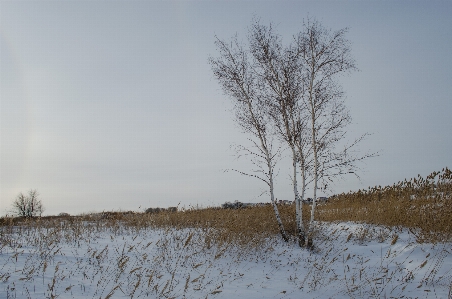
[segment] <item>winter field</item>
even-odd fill
[[[295,242],[284,243],[278,235],[250,243],[217,242],[218,233],[213,230],[197,228],[190,229],[139,227],[122,224],[118,221],[71,221],[63,220],[45,224],[7,226],[2,228],[0,255],[0,298],[240,298],[452,298],[452,243],[418,243],[415,236],[407,229],[388,228],[348,222],[344,223],[318,223],[315,238],[315,249],[311,251],[298,247]]]
[[[293,238],[287,243],[281,239],[272,206],[237,209],[207,208],[203,209],[190,208],[156,213],[108,212],[74,216],[23,218],[0,217],[0,298],[263,298],[452,298],[452,172],[446,169],[425,179],[419,177],[387,187],[378,187],[334,197],[317,208],[315,226],[312,236],[314,246],[310,249],[300,248],[295,239],[295,205],[282,205],[278,207],[286,232]],[[310,205],[303,205],[303,220],[308,220]]]

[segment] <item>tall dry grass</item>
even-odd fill
[[[279,230],[272,206],[267,206],[237,209],[223,209],[217,208],[195,209],[190,209],[176,213],[167,212],[154,215],[147,216],[151,225],[160,228],[169,226],[179,228],[189,228],[212,229],[217,231],[217,239],[220,243],[224,242],[229,243],[229,242],[244,243],[257,242],[271,236],[277,235]],[[295,235],[295,228],[294,207],[285,205],[279,206],[283,223],[288,233]]]
[[[380,186],[339,195],[331,198],[328,203],[319,205],[316,212],[316,220],[321,221],[353,221],[384,226],[407,227],[415,234],[420,242],[434,242],[452,240],[452,171],[446,168],[439,172],[434,172],[425,178],[418,177],[385,187]],[[0,226],[15,226],[20,223],[22,227],[30,226],[35,227],[41,227],[51,230],[56,227],[70,229],[73,236],[82,235],[82,231],[89,228],[95,232],[107,227],[120,230],[122,225],[138,230],[145,228],[197,228],[208,231],[214,241],[220,244],[226,243],[251,244],[257,245],[268,237],[277,235],[279,231],[272,207],[268,206],[237,209],[203,208],[199,209],[193,208],[176,212],[167,211],[156,214],[121,212],[109,212],[94,214],[87,214],[76,216],[56,216],[31,219],[6,217],[0,218]],[[279,210],[287,233],[295,238],[296,234],[295,213],[295,205],[280,205]],[[310,212],[310,205],[303,204],[303,219],[308,219]]]
[[[379,186],[356,192],[345,193],[333,198],[325,205],[318,208],[318,219],[324,221],[353,221],[386,226],[400,226],[409,228],[418,238],[420,242],[426,241],[433,242],[448,240],[452,239],[452,171],[446,168],[441,171],[432,173],[425,178],[419,177],[399,182],[391,186],[383,187]]]
[[[434,172],[425,178],[420,176],[385,187],[380,186],[343,194],[331,198],[328,203],[319,205],[316,212],[316,220],[321,221],[352,221],[390,227],[407,227],[417,236],[419,242],[434,242],[452,240],[452,171],[446,168],[438,172]],[[233,240],[241,242],[279,234],[279,230],[271,206],[265,206],[233,210],[227,210],[215,208],[199,209],[193,209],[177,213],[162,213],[154,215],[144,215],[142,220],[152,226],[161,227],[171,226],[180,228],[193,227],[218,229],[219,233],[217,237],[226,242]],[[296,237],[295,206],[280,205],[279,207],[284,226],[289,234]],[[303,204],[303,219],[309,219],[311,205]],[[137,219],[132,219],[128,222],[132,225]]]

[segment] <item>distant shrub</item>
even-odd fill
[[[145,214],[146,213],[156,214],[161,212],[161,209],[159,208],[149,208],[145,210]]]
[[[168,209],[162,208],[158,208],[159,207],[155,208],[149,208],[145,210],[145,213],[157,214],[158,213],[167,211],[168,212],[177,212],[177,207],[169,207]]]
[[[17,196],[12,205],[12,213],[16,215],[16,216],[30,218],[30,217],[41,216],[44,210],[44,207],[42,203],[38,198],[39,194],[38,194],[37,190],[30,190],[27,197],[22,192]]]

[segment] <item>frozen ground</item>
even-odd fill
[[[232,245],[218,245],[210,238],[211,232],[204,230],[162,230],[129,228],[119,225],[112,227],[102,227],[98,224],[85,223],[84,225],[55,228],[26,229],[19,227],[13,228],[1,228],[0,269],[0,298],[452,298],[452,244],[418,244],[412,234],[406,230],[387,229],[350,223],[320,224],[315,240],[316,248],[313,252],[301,249],[293,243],[286,244],[277,238],[269,240],[258,248],[244,248]]]

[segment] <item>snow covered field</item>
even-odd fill
[[[301,249],[294,243],[284,243],[278,238],[269,239],[257,248],[217,243],[210,237],[213,232],[205,229],[160,229],[127,227],[123,225],[104,226],[100,223],[85,222],[75,225],[62,222],[60,227],[1,227],[0,270],[0,298],[341,298],[452,298],[452,244],[417,244],[414,235],[405,229],[398,230],[351,223],[319,224],[315,241],[316,248],[313,252]]]

